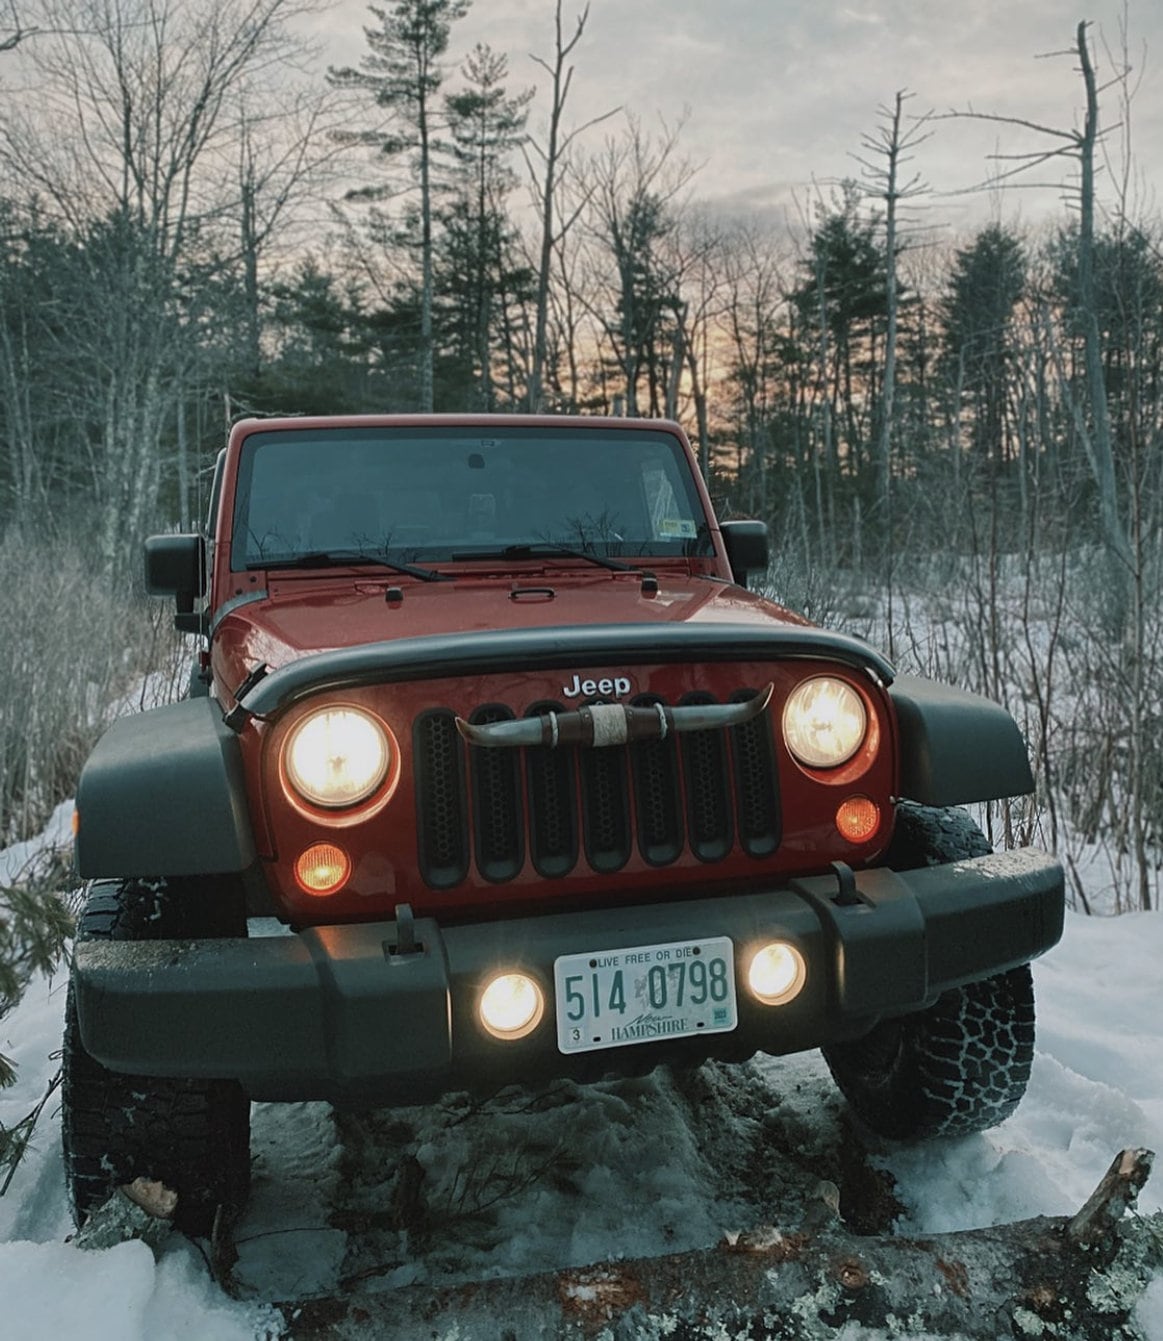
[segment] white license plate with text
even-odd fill
[[[732,941],[727,936],[702,940],[642,946],[563,956],[554,961],[558,1050],[566,1054],[730,1031],[738,1026]]]

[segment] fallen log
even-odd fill
[[[178,1195],[159,1182],[139,1177],[128,1184],[115,1188],[106,1201],[89,1214],[84,1224],[71,1239],[75,1247],[90,1250],[103,1250],[125,1241],[141,1239],[157,1254],[173,1229],[173,1217]]]
[[[1138,1298],[1163,1258],[1163,1215],[1125,1220],[1151,1169],[1152,1151],[1122,1151],[1085,1206],[1074,1217],[1041,1217],[994,1227],[917,1238],[855,1235],[838,1219],[835,1186],[823,1184],[815,1204],[794,1232],[767,1226],[728,1238],[709,1249],[448,1287],[415,1286],[279,1305],[290,1337],[303,1341],[369,1338],[455,1338],[459,1341],[535,1341],[552,1338],[607,1338],[612,1341],[735,1337],[830,1341],[848,1324],[884,1329],[893,1336],[925,1334],[984,1341],[1031,1337],[1100,1341],[1137,1336],[1130,1318]]]

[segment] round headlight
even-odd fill
[[[856,753],[864,739],[867,727],[867,713],[860,695],[844,681],[821,675],[802,682],[787,700],[783,715],[783,736],[788,749],[800,763],[812,768],[832,768],[843,764]]]
[[[386,776],[390,760],[388,738],[382,726],[368,713],[349,707],[318,711],[306,717],[294,728],[286,742],[284,757],[286,775],[293,789],[306,800],[321,807],[338,808],[355,805],[375,792]]]

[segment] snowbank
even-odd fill
[[[339,1147],[386,1140],[413,1151],[450,1209],[490,1159],[504,1172],[504,1159],[524,1150],[547,1167],[523,1186],[520,1172],[494,1208],[473,1207],[430,1238],[422,1252],[401,1232],[383,1237],[399,1258],[367,1265],[369,1286],[530,1272],[605,1256],[628,1257],[710,1242],[758,1210],[738,1197],[744,1174],[731,1166],[732,1150],[767,1139],[763,1112],[731,1110],[736,1101],[754,1105],[765,1078],[784,1139],[834,1123],[838,1105],[821,1060],[813,1055],[778,1061],[764,1059],[733,1092],[732,1068],[706,1081],[702,1116],[662,1076],[626,1083],[520,1111],[508,1104],[466,1118],[448,1105],[360,1119],[339,1137],[330,1109],[313,1103],[256,1109],[254,1199],[240,1230],[239,1276],[252,1301],[230,1301],[217,1290],[194,1246],[174,1238],[157,1263],[140,1243],[87,1254],[63,1242],[71,1230],[57,1150],[60,1117],[46,1109],[30,1152],[0,1203],[0,1296],[4,1301],[4,1335],[12,1341],[83,1331],[89,1341],[264,1337],[274,1326],[265,1302],[312,1289],[329,1290],[365,1265],[351,1246],[383,1193],[365,1167],[362,1186],[342,1188],[349,1219],[337,1226],[328,1221],[356,1152]],[[1036,966],[1040,1041],[1028,1097],[1013,1118],[993,1133],[911,1149],[883,1148],[906,1209],[903,1230],[930,1233],[1077,1210],[1121,1146],[1145,1146],[1163,1152],[1163,1012],[1159,1009],[1158,966],[1163,960],[1163,913],[1098,920],[1069,914],[1064,942]],[[18,1085],[0,1096],[0,1121],[10,1125],[33,1107],[54,1072],[64,994],[61,982],[38,979],[20,1006],[0,1023],[0,1048],[19,1062]],[[1150,1341],[1163,1341],[1163,1282],[1160,1278],[1140,1303],[1139,1321]],[[1144,1190],[1143,1210],[1163,1208],[1163,1173]],[[780,1207],[779,1187],[768,1189],[772,1217]]]
[[[156,1264],[150,1249],[140,1242],[125,1243],[101,1252],[81,1252],[66,1244],[18,1241],[5,1244],[0,1252],[0,1299],[4,1300],[5,1334],[9,1341],[38,1341],[50,1335],[83,1335],[87,1341],[163,1341],[247,1341],[271,1334],[269,1311],[254,1306],[242,1307],[227,1299],[208,1277],[202,1260],[191,1243],[176,1245]]]

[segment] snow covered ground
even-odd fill
[[[174,1235],[157,1261],[141,1242],[85,1253],[66,1242],[71,1230],[58,1152],[59,1118],[51,1098],[36,1129],[35,1143],[0,1201],[0,1331],[8,1341],[83,1334],[87,1341],[159,1341],[182,1338],[230,1341],[278,1335],[271,1301],[315,1292],[377,1290],[414,1282],[444,1283],[707,1246],[729,1231],[767,1222],[794,1228],[808,1181],[840,1143],[841,1105],[818,1055],[735,1068],[706,1067],[691,1077],[654,1076],[591,1087],[559,1086],[536,1099],[508,1093],[481,1107],[453,1099],[429,1108],[335,1118],[324,1105],[258,1106],[255,1111],[255,1179],[251,1207],[237,1230],[239,1299],[230,1299],[212,1282],[199,1248]],[[885,1147],[878,1156],[895,1177],[903,1230],[932,1233],[1078,1209],[1121,1147],[1144,1146],[1163,1152],[1163,1024],[1158,971],[1163,958],[1163,913],[1104,919],[1069,914],[1064,942],[1036,966],[1040,1040],[1028,1096],[1014,1117],[993,1133],[911,1149]],[[0,1121],[10,1127],[35,1106],[56,1070],[65,985],[62,978],[35,981],[21,1004],[0,1022],[0,1049],[19,1063],[18,1084],[0,1095]],[[424,1172],[424,1213],[405,1231],[384,1216],[390,1172],[405,1157]],[[1138,1320],[1148,1341],[1163,1341],[1163,1276],[1139,1304]],[[1163,1209],[1163,1170],[1140,1199],[1143,1210]]]

